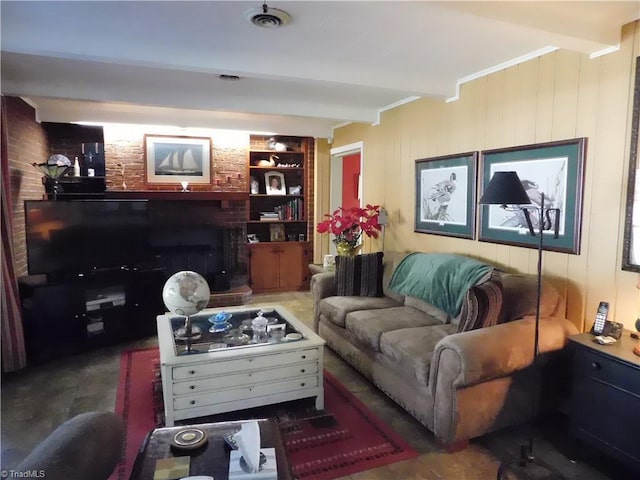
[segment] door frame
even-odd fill
[[[354,143],[330,149],[331,159],[330,166],[329,211],[332,212],[340,206],[342,202],[342,183],[343,157],[354,154],[360,154],[360,175],[358,189],[360,204],[362,207],[364,195],[363,189],[364,165],[364,142],[360,141]],[[336,255],[335,243],[330,242],[329,246],[331,254]]]

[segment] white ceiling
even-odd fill
[[[592,54],[619,44],[622,25],[640,18],[639,1],[496,2],[370,1],[269,1],[267,6],[284,10],[291,15],[291,22],[277,29],[263,29],[250,24],[243,15],[249,9],[262,6],[262,1],[73,1],[1,1],[1,93],[26,97],[37,107],[40,121],[62,122],[113,122],[247,130],[330,138],[333,126],[352,121],[376,122],[381,111],[421,95],[445,99],[456,95],[458,81],[551,46]],[[219,80],[219,74],[239,75],[241,80],[233,82]]]

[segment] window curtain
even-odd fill
[[[2,183],[1,188],[1,228],[2,248],[1,252],[2,284],[1,311],[1,330],[2,372],[8,372],[17,370],[26,366],[26,356],[22,325],[22,321],[17,280],[14,267],[13,256],[14,249],[13,242],[13,211],[11,199],[11,182],[8,155],[8,138],[5,100],[3,96],[0,108],[0,162]]]

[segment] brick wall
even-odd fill
[[[42,182],[42,174],[31,165],[35,163],[45,163],[49,156],[49,147],[46,133],[40,124],[36,122],[34,109],[18,97],[5,97],[3,99],[3,108],[6,108],[7,119],[8,141],[7,145],[11,183],[11,199],[13,207],[13,228],[15,272],[17,276],[27,275],[27,263],[25,238],[24,199],[42,199],[45,192]]]
[[[149,190],[178,191],[182,189],[179,183],[158,185],[146,184],[145,177],[144,134],[158,134],[152,130],[142,130],[138,127],[124,128],[120,126],[105,126],[104,131],[106,176],[107,190]],[[247,167],[248,161],[249,135],[236,133],[228,134],[222,131],[218,134],[214,133],[211,139],[211,184],[190,184],[189,189],[193,191],[241,192],[248,192]],[[232,142],[227,136],[232,135]],[[182,133],[175,136],[185,135]]]
[[[313,138],[309,138],[307,143],[308,147],[306,159],[307,159],[307,166],[306,175],[307,173],[306,186],[307,190],[305,208],[306,209],[305,214],[307,221],[307,230],[306,239],[310,241],[314,240],[315,222],[314,214],[315,208],[315,192],[314,188],[315,180],[315,142]]]
[[[246,231],[247,201],[150,201],[149,214],[150,227],[174,228],[178,230],[183,227],[196,226],[212,226],[226,229],[224,263],[226,270],[232,276],[230,280],[233,286],[246,284],[248,254],[246,244]]]
[[[150,127],[130,126],[106,126],[102,128],[50,123],[41,125],[35,121],[35,110],[17,97],[4,97],[6,106],[9,141],[8,150],[12,184],[12,196],[14,208],[14,234],[16,271],[19,276],[27,274],[23,200],[28,199],[41,199],[45,194],[41,174],[30,164],[44,162],[52,153],[61,153],[71,158],[82,155],[80,148],[81,143],[104,143],[105,153],[106,185],[108,191],[131,190],[151,190],[178,191],[182,188],[179,183],[173,184],[151,185],[145,183],[144,134],[168,135],[175,132],[155,131]],[[227,265],[233,265],[236,273],[243,275],[247,268],[247,255],[245,237],[248,214],[248,201],[218,201],[214,202],[178,202],[171,204],[167,202],[161,215],[154,215],[152,222],[164,222],[178,227],[183,224],[199,222],[229,229],[233,233],[231,258],[227,258]],[[204,185],[190,184],[189,189],[195,191],[233,192],[248,192],[248,161],[250,138],[246,133],[221,131],[211,134],[211,183]],[[313,238],[313,200],[314,144],[311,138],[307,143],[307,185],[310,195],[305,207],[308,224],[307,238]],[[302,142],[298,137],[280,137],[292,142]],[[267,147],[264,141],[251,147],[262,149]],[[194,132],[192,136],[202,136]],[[174,135],[186,135],[181,132]]]
[[[210,225],[227,229],[228,233],[225,257],[225,265],[232,276],[231,280],[232,286],[246,284],[246,276],[248,259],[246,245],[246,221],[248,217],[248,201],[181,201],[179,202],[153,202],[150,213],[150,226],[169,226]],[[137,190],[181,191],[180,183],[153,185],[145,183],[145,156],[144,152],[145,134],[166,135],[166,131],[158,132],[150,128],[138,127],[104,126],[106,185],[108,191]],[[249,135],[236,132],[230,133],[220,131],[211,135],[211,184],[190,184],[189,191],[237,192],[247,193],[248,189],[248,163]],[[177,136],[186,135],[182,132],[174,134]],[[197,132],[193,136],[202,137]]]

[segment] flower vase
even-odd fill
[[[355,256],[357,253],[360,247],[358,246],[354,247],[348,243],[344,242],[340,242],[336,244],[336,250],[338,255],[347,256]]]

